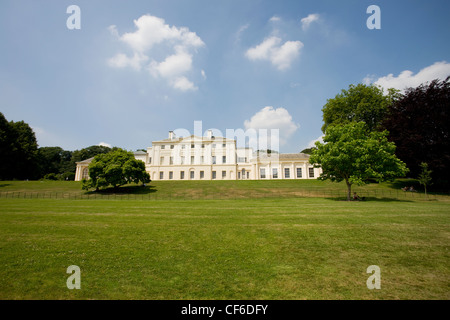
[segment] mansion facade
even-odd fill
[[[236,140],[213,136],[212,131],[208,129],[206,137],[192,136],[177,138],[171,130],[167,139],[152,142],[152,146],[148,148],[146,152],[140,151],[134,153],[135,158],[144,162],[146,169],[150,176],[151,180],[249,180],[272,179],[315,179],[321,174],[321,168],[315,168],[309,162],[309,155],[302,153],[290,153],[286,154],[272,153],[256,153],[250,148],[237,148]],[[93,157],[77,163],[75,180],[80,181],[85,178],[89,178],[88,167]]]

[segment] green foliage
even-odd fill
[[[385,116],[389,104],[396,100],[399,96],[398,91],[392,89],[388,90],[388,94],[384,95],[382,88],[374,85],[367,85],[361,84],[355,85],[351,84],[348,90],[344,90],[334,98],[328,99],[322,110],[324,123],[322,130],[324,133],[329,125],[334,124],[345,124],[349,122],[364,122],[369,131],[379,130],[381,127],[381,123]]]
[[[314,147],[310,147],[312,148],[307,148],[302,150],[301,153],[307,154],[311,155],[313,151],[313,150],[317,149]]]
[[[369,179],[375,179],[380,182],[393,179],[399,176],[403,176],[407,171],[406,165],[395,156],[395,144],[387,140],[387,132],[368,131],[364,122],[353,122],[342,125],[335,125],[327,127],[325,135],[323,139],[324,143],[316,142],[317,149],[314,149],[309,161],[317,166],[322,168],[323,172],[319,178],[322,180],[329,180],[338,182],[345,181],[347,185],[348,189],[347,199],[350,200],[351,186],[354,184],[361,185],[367,183]]]
[[[431,183],[432,178],[431,176],[432,170],[429,170],[428,165],[427,163],[423,162],[420,165],[422,170],[418,177],[418,179],[419,183],[423,185],[425,190],[425,195],[427,192],[427,185],[430,185]]]
[[[35,134],[29,125],[23,121],[15,122],[8,122],[2,113],[0,113],[0,179],[33,179],[38,177],[39,173],[37,163],[37,148],[38,146]]]
[[[149,175],[145,170],[145,163],[139,160],[136,160],[132,152],[128,152],[122,149],[117,148],[108,153],[95,156],[89,167],[89,174],[90,180],[82,180],[82,189],[87,190],[94,187],[96,190],[110,186],[117,188],[122,185],[130,183],[146,183],[150,181]]]

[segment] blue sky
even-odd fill
[[[379,0],[306,1],[296,0],[265,1],[245,0],[123,1],[101,0],[79,1],[48,1],[2,0],[0,4],[0,110],[8,120],[28,122],[34,129],[40,146],[59,146],[69,151],[101,143],[133,150],[149,147],[152,141],[166,138],[169,130],[184,128],[193,133],[195,121],[202,121],[202,129],[215,128],[225,133],[227,129],[280,129],[280,152],[299,152],[321,136],[322,108],[326,102],[351,84],[375,83],[385,87],[403,88],[450,75],[449,1]],[[365,23],[372,14],[365,12],[370,5],[377,5],[381,11],[381,29],[369,29]],[[71,15],[65,11],[71,4],[80,7],[80,29],[68,30],[66,22]]]

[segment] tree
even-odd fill
[[[312,148],[307,148],[303,149],[300,153],[303,153],[311,155],[314,149],[317,149],[314,147],[310,147]]]
[[[83,180],[82,187],[85,190],[92,188],[98,189],[112,185],[115,190],[120,186],[129,183],[148,183],[150,180],[150,176],[145,170],[145,163],[139,160],[136,160],[132,152],[128,152],[119,148],[117,148],[109,153],[96,155],[89,166],[89,180]]]
[[[397,145],[396,155],[410,167],[412,177],[417,177],[421,170],[420,163],[425,162],[433,169],[432,177],[436,185],[446,186],[450,185],[450,77],[443,81],[435,80],[428,84],[423,84],[416,88],[409,88],[401,98],[389,106],[386,118],[383,123],[384,128],[389,131],[389,140]]]
[[[343,90],[333,98],[328,100],[322,109],[324,125],[321,127],[324,133],[329,125],[334,124],[345,124],[349,122],[364,122],[369,131],[380,130],[382,121],[384,118],[389,104],[399,98],[398,91],[390,88],[385,96],[382,88],[374,85],[367,85],[361,84],[355,85],[351,84],[347,90]]]
[[[432,180],[431,175],[432,171],[428,169],[428,164],[424,162],[423,161],[420,165],[422,169],[422,170],[418,177],[419,183],[423,185],[424,186],[425,194],[426,196],[427,194],[427,185],[430,185]]]
[[[338,182],[345,181],[347,188],[347,200],[350,200],[351,194],[351,188],[353,184],[361,185],[367,183],[369,179],[375,179],[379,182],[393,179],[399,176],[403,176],[407,171],[406,165],[395,156],[395,144],[387,140],[387,131],[379,132],[375,131],[369,132],[364,122],[351,122],[346,124],[328,126],[323,139],[324,143],[319,142],[315,142],[316,148],[310,157],[309,162],[317,167],[321,167],[323,172],[319,178],[321,180],[329,180]]]
[[[0,179],[32,179],[38,177],[37,154],[37,148],[38,146],[35,134],[29,125],[23,121],[15,122],[8,122],[2,113],[0,113]]]

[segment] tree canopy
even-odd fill
[[[15,122],[8,122],[2,113],[0,113],[0,151],[1,155],[0,164],[0,179],[4,180],[9,179],[35,179],[39,175],[37,163],[37,152],[38,146],[35,134],[30,126],[23,121]]]
[[[351,193],[351,188],[353,184],[362,185],[372,179],[380,181],[392,180],[399,176],[403,176],[408,170],[405,164],[395,156],[395,144],[387,140],[388,132],[369,131],[364,122],[350,122],[346,124],[339,124],[328,126],[323,139],[324,143],[318,142],[314,143],[318,149],[314,149],[310,157],[309,162],[317,167],[321,167],[323,172],[319,178],[322,180],[329,180],[338,182],[345,181],[348,189],[347,198],[350,201]]]
[[[323,113],[323,123],[322,130],[324,133],[329,125],[334,124],[345,124],[349,122],[364,122],[369,131],[380,130],[382,121],[384,118],[389,104],[399,97],[398,91],[389,88],[387,95],[384,94],[383,89],[377,86],[360,84],[355,85],[351,84],[347,90],[343,90],[333,98],[329,99],[322,109]]]
[[[416,88],[407,89],[404,95],[390,106],[383,124],[384,128],[389,131],[389,140],[397,145],[396,155],[410,167],[412,177],[417,177],[421,170],[420,163],[425,162],[433,172],[432,175],[436,185],[448,186],[450,182],[450,77],[443,81],[435,80],[428,84],[423,84]]]
[[[96,155],[89,166],[89,180],[83,180],[82,184],[82,188],[86,190],[94,187],[96,190],[110,186],[114,187],[116,190],[119,186],[131,183],[146,183],[150,181],[150,176],[145,170],[145,163],[136,159],[132,153],[119,148],[117,148],[109,153]]]

